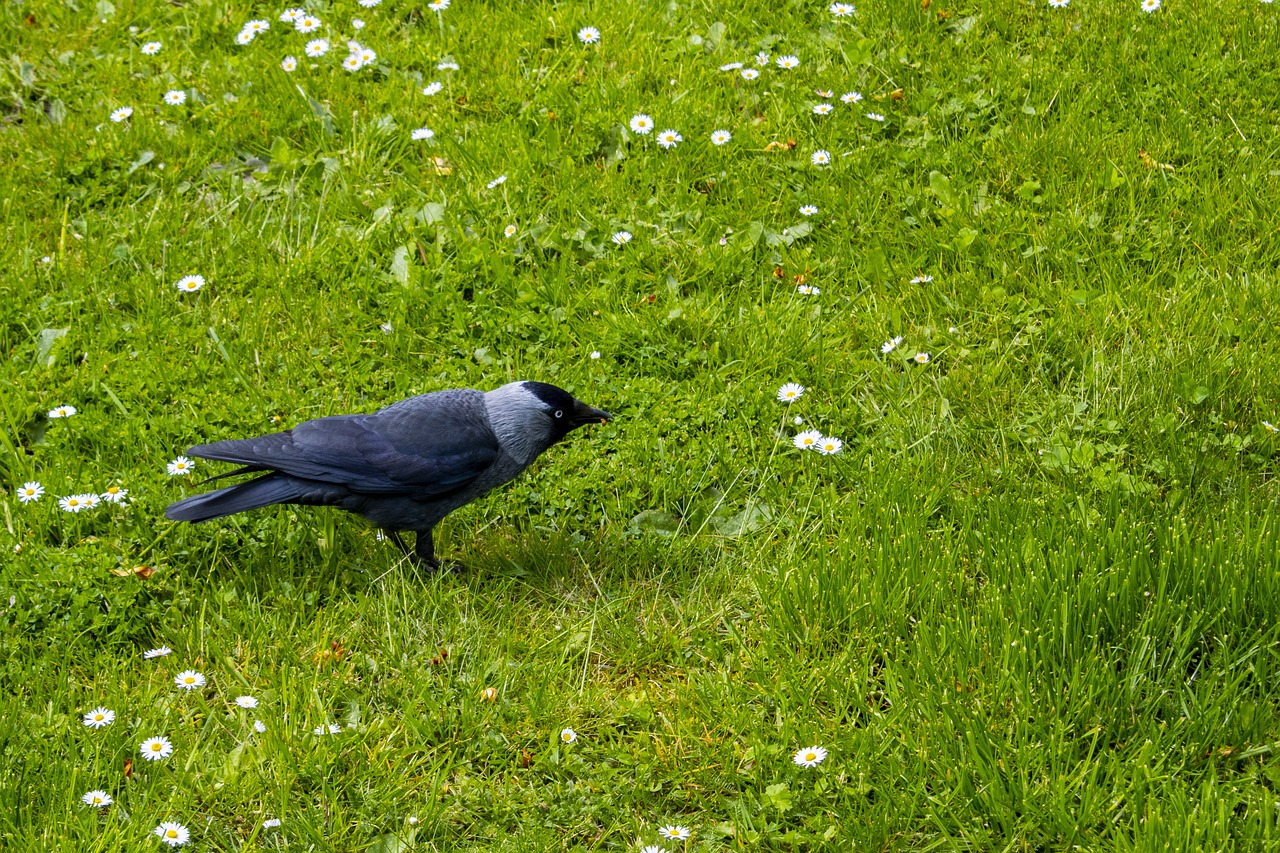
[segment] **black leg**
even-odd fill
[[[440,563],[435,557],[433,537],[433,533],[431,529],[417,531],[414,557],[419,566],[424,567],[433,572],[440,568]]]

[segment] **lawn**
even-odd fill
[[[1276,850],[1280,840],[1280,528],[1275,476],[1280,400],[1277,109],[1280,3],[1113,0],[908,0],[637,3],[317,0],[302,9],[206,0],[5,4],[0,112],[0,509],[0,847],[10,850],[409,851],[837,851]],[[462,574],[425,574],[358,518],[333,509],[277,506],[194,526],[165,521],[163,509],[230,465],[175,465],[191,444],[257,435],[450,387],[490,389],[517,378],[551,382],[618,417],[575,432],[514,483],[451,515],[436,531],[440,556],[466,562]]]

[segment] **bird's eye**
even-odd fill
[[[555,418],[561,418],[563,415],[563,411],[561,410],[556,410],[554,414]]]

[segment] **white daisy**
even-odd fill
[[[170,741],[162,736],[156,736],[143,741],[139,748],[143,758],[149,761],[156,761],[168,758],[173,752],[173,747]]]
[[[793,439],[794,446],[802,450],[815,448],[822,437],[821,433],[816,430],[809,430],[797,434]]]
[[[110,724],[114,721],[116,716],[114,711],[104,707],[98,707],[83,715],[83,723],[86,727],[95,728],[95,729],[104,727]]]
[[[205,280],[203,276],[198,274],[191,274],[183,277],[176,282],[175,287],[182,292],[195,292],[202,288],[205,284]]]
[[[758,66],[763,66],[768,64],[770,60],[770,53],[761,50],[754,58],[755,62]]]
[[[382,0],[358,0],[360,6],[367,8],[374,8],[380,4]]]
[[[174,679],[174,683],[180,688],[186,690],[193,690],[205,685],[207,681],[206,677],[200,672],[193,670],[186,670],[178,674]]]
[[[581,29],[577,32],[578,39],[585,44],[594,44],[600,41],[600,32],[596,27],[589,26]]]
[[[633,235],[629,231],[621,230],[613,234],[611,238],[614,243],[618,245],[624,245],[632,240]]]
[[[666,849],[658,845],[647,845],[641,848],[640,853],[667,853]]]
[[[365,28],[365,22],[361,19],[355,17],[352,21],[352,25],[353,29],[358,30]]]
[[[100,496],[103,501],[114,503],[124,503],[128,493],[126,489],[114,485],[108,487]]]
[[[1049,5],[1054,8],[1064,8],[1068,6],[1069,0],[1049,0]]]
[[[646,135],[652,131],[654,126],[653,120],[647,114],[637,114],[630,119],[629,125],[632,131],[638,134]]]
[[[130,118],[133,112],[133,107],[125,106],[116,109],[111,112],[110,117],[111,121],[115,123],[120,123],[125,121]]]
[[[934,280],[931,275],[919,274],[910,280],[910,284],[918,284],[929,283]]]
[[[270,29],[270,22],[260,19],[254,19],[246,22],[242,29],[245,31],[251,32],[257,35],[266,32]]]
[[[319,735],[332,734],[336,734],[341,732],[341,726],[336,724],[323,724],[313,728],[313,734]]]
[[[422,91],[423,95],[431,96],[440,92],[443,88],[443,84],[438,81],[433,81],[426,86]]]
[[[432,0],[427,7],[433,11],[440,12],[448,8],[450,5],[451,0]]]
[[[430,128],[422,127],[412,131],[411,138],[416,141],[419,140],[424,140],[433,138],[435,134]]]
[[[837,2],[838,3],[832,3],[829,9],[832,14],[837,17],[847,17],[852,15],[855,10],[854,6],[850,4]]]
[[[509,238],[514,236],[517,232],[517,226],[514,224],[509,224],[504,228],[503,233],[505,237]]]
[[[299,8],[285,9],[280,15],[278,21],[286,23],[293,23],[305,14],[304,10]]]
[[[169,476],[177,476],[186,475],[192,473],[195,465],[194,461],[184,456],[180,456],[168,463],[167,468]]]
[[[749,81],[757,79],[760,72],[754,68],[746,68],[741,71],[742,78]]]
[[[255,33],[245,30],[241,30],[236,36],[235,40],[238,45],[243,46],[250,44],[255,39]]]
[[[832,97],[833,93],[831,90],[827,90],[819,89],[820,90],[815,90],[815,94],[823,99]]]
[[[866,118],[878,122],[883,122],[886,120],[884,115],[878,113],[870,112],[866,114]]]
[[[815,767],[823,761],[827,756],[827,750],[819,746],[814,746],[808,748],[799,750],[793,757],[793,762],[799,766],[809,768]]]
[[[719,70],[724,71],[734,71],[743,68],[744,63],[740,62],[731,62],[719,67]]]
[[[304,14],[295,20],[295,29],[300,33],[306,34],[314,31],[320,27],[321,23],[320,19],[314,16]]]
[[[59,499],[59,507],[66,512],[79,513],[88,507],[83,498],[83,495],[71,495]]]
[[[177,847],[186,844],[190,837],[188,829],[182,824],[171,821],[164,821],[152,831],[158,837],[167,844],[173,847]]]
[[[833,455],[842,451],[842,441],[838,438],[824,436],[817,442],[817,450],[824,455]],[[824,757],[826,752],[823,752]]]
[[[785,55],[778,58],[775,63],[779,68],[788,70],[796,68],[800,65],[800,60],[795,55]]]
[[[39,482],[31,481],[23,484],[17,491],[18,500],[23,503],[38,501],[40,497],[44,494],[44,488]]]
[[[260,720],[254,720],[253,727],[256,733],[265,733],[266,727],[264,723]]]
[[[355,72],[362,68],[364,64],[358,54],[352,53],[345,58],[342,63],[342,67],[349,72]]]
[[[277,818],[264,820],[262,825],[264,829],[275,828],[279,827],[281,824],[281,820]]]
[[[658,834],[664,838],[670,840],[687,840],[691,835],[691,829],[680,825],[668,825],[658,828]]]
[[[159,53],[162,47],[161,41],[152,41],[144,44],[140,50],[145,55],[155,55]]]
[[[725,144],[732,138],[730,132],[726,130],[716,130],[711,135],[711,140],[713,144],[719,146]]]
[[[114,802],[112,797],[106,792],[102,790],[92,790],[85,793],[81,799],[84,804],[92,807],[99,808],[105,807],[110,805]]]
[[[493,189],[502,184],[507,180],[507,176],[503,174],[487,183],[487,189]]]
[[[92,493],[85,493],[78,496],[83,502],[85,509],[91,509],[96,508],[101,501],[99,495]]]
[[[883,354],[887,354],[895,349],[903,340],[902,336],[896,336],[882,344],[881,351]]]
[[[589,356],[591,360],[597,360],[601,358],[601,353],[598,351],[592,351]]]
[[[930,354],[927,352],[918,352],[913,358],[914,361],[919,364],[927,364],[930,360]]]
[[[442,60],[437,65],[437,70],[450,70],[455,71],[459,70],[459,65],[455,62],[451,60]]]
[[[831,160],[831,155],[829,151],[821,149],[814,152],[811,156],[811,161],[814,165],[823,166],[830,164]]]
[[[243,695],[245,696],[240,696],[235,699],[235,704],[241,708],[248,709],[252,709],[258,707],[258,701],[254,696]]]
[[[297,61],[295,57],[291,56],[285,56],[281,64],[282,69],[287,72],[293,72],[297,67]]]
[[[668,149],[673,148],[680,142],[684,140],[677,130],[669,129],[659,133],[656,138],[659,146]]]
[[[329,49],[329,44],[327,40],[323,39],[315,39],[308,42],[304,49],[306,55],[313,58],[320,57],[326,54]]]
[[[144,659],[154,659],[172,654],[172,650],[166,646],[161,646],[156,648],[145,651],[143,654]]]
[[[1161,6],[1161,0],[1142,0],[1141,6],[1141,10],[1146,13],[1150,13],[1158,10]]]
[[[359,54],[362,64],[367,65],[373,63],[377,58],[376,52],[369,48],[360,48]]]
[[[800,207],[799,211],[802,215],[809,216],[817,214],[819,210],[815,205],[807,204]]]
[[[564,728],[560,734],[561,743],[570,744],[576,741],[578,737],[577,733],[571,728]]]
[[[777,400],[788,403],[793,402],[803,395],[805,388],[797,383],[786,383],[777,391]]]
[[[797,288],[798,293],[804,295],[812,295],[812,286],[805,284],[799,284]]]
[[[173,105],[180,105],[185,103],[187,97],[186,92],[182,90],[174,89],[166,92],[163,99],[166,104]]]
[[[817,115],[827,115],[833,110],[833,106],[829,103],[819,103],[813,107],[813,113]]]
[[[51,419],[67,418],[75,415],[78,411],[74,406],[66,405],[61,405],[47,412],[47,417]]]
[[[841,100],[843,103],[850,104],[857,103],[863,99],[863,96],[860,92],[850,91],[841,96]]]

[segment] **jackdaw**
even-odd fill
[[[541,382],[520,380],[487,392],[470,389],[445,390],[402,400],[373,414],[341,415],[309,420],[281,433],[195,446],[186,451],[191,455],[245,466],[212,479],[266,471],[253,480],[188,497],[170,505],[164,515],[173,520],[200,522],[274,504],[335,506],[362,516],[383,529],[408,558],[433,571],[441,566],[434,553],[433,528],[448,514],[517,476],[545,451],[579,426],[611,419],[611,414],[579,401],[560,388]],[[415,531],[417,544],[411,552],[399,532]]]

